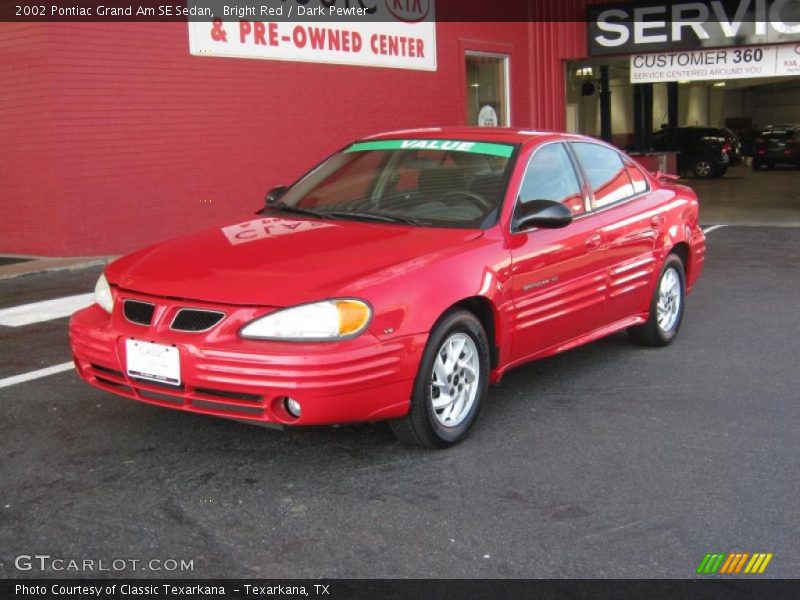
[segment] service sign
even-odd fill
[[[258,5],[244,7],[220,4],[212,19],[189,22],[189,45],[191,55],[201,56],[294,61],[436,71],[436,33],[434,0],[308,0],[304,2],[266,1]]]
[[[800,75],[800,43],[780,45],[709,49],[689,51],[635,54],[630,57],[630,79],[632,83],[650,83],[689,80],[721,80]]]
[[[636,2],[602,3],[589,5],[587,12],[588,49],[591,56],[644,52],[690,50],[708,48],[800,42],[800,0],[642,0]]]

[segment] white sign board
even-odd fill
[[[658,53],[635,54],[630,57],[630,79],[632,83],[653,83],[686,80],[719,80],[757,78],[779,76],[800,75],[800,43],[792,44],[730,48],[707,49]]]
[[[496,110],[490,105],[485,105],[480,111],[478,117],[478,125],[481,127],[497,127],[499,119]]]
[[[309,62],[436,71],[436,25],[433,20],[405,21],[397,18],[387,11],[386,22],[364,20],[319,22],[264,21],[252,20],[233,21],[189,22],[189,46],[191,55]]]

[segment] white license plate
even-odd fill
[[[180,355],[177,347],[129,339],[126,342],[127,374],[131,377],[159,382],[176,386],[181,385],[180,368]]]

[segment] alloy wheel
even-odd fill
[[[451,334],[440,346],[433,366],[430,391],[433,413],[437,421],[444,427],[456,427],[468,416],[477,396],[480,376],[480,363],[479,354],[475,343],[469,335],[459,332]]]
[[[712,167],[710,163],[706,160],[700,160],[695,166],[695,172],[697,176],[705,178],[710,176],[712,171]]]
[[[680,314],[682,298],[681,291],[681,282],[680,277],[675,268],[671,267],[664,272],[660,282],[658,299],[656,308],[658,325],[661,330],[666,333],[672,331],[676,325]]]

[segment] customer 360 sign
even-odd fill
[[[630,78],[632,83],[646,83],[688,80],[718,80],[800,75],[800,44],[777,45],[731,48],[706,49],[687,51],[635,54],[630,57]]]

